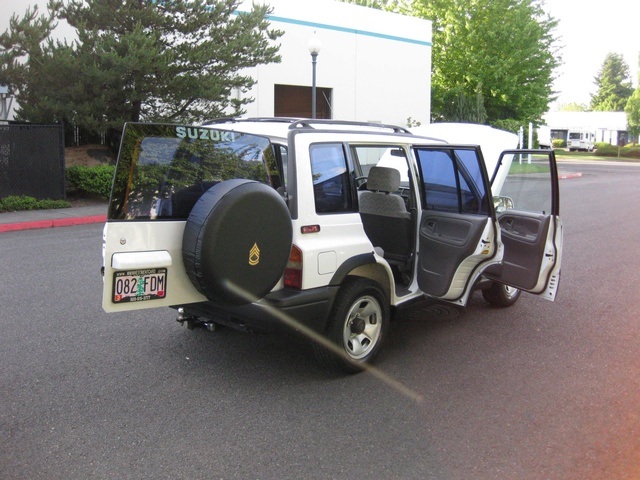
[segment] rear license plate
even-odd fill
[[[113,295],[113,303],[119,303],[145,301],[165,298],[166,294],[167,278],[167,268],[154,268],[141,270],[123,271],[114,272]]]

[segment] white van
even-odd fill
[[[569,151],[594,151],[595,133],[585,130],[570,130],[568,134],[567,146],[569,149]]]

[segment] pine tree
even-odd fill
[[[609,53],[606,57],[600,70],[594,80],[598,88],[596,94],[591,96],[591,110],[598,111],[623,111],[627,101],[632,94],[633,90],[630,78],[629,68],[621,54]]]
[[[38,19],[28,12],[22,20],[16,20],[0,39],[0,60],[13,59],[26,54],[27,62],[19,66],[17,59],[1,71],[0,82],[4,79],[12,85],[20,107],[17,113],[20,119],[34,121],[65,120],[93,130],[120,126],[127,121],[198,121],[224,115],[240,115],[249,99],[232,94],[236,90],[247,92],[256,82],[243,70],[257,65],[279,61],[278,46],[274,43],[283,33],[269,28],[269,7],[254,5],[251,11],[242,14],[237,11],[239,0],[194,0],[186,1],[140,0],[50,0],[48,17]],[[64,19],[77,30],[78,40],[70,44],[53,44],[47,38],[57,18]],[[29,45],[23,47],[20,29],[29,32]]]

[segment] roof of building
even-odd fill
[[[625,112],[609,112],[594,111],[590,112],[550,112],[544,115],[543,118],[548,126],[554,130],[584,129],[595,130],[602,130],[623,131],[627,131],[627,120]]]

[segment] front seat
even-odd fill
[[[404,267],[409,261],[412,251],[412,237],[411,230],[412,226],[411,213],[407,211],[403,198],[395,193],[400,188],[400,172],[394,168],[376,166],[371,168],[366,183],[366,189],[359,194],[359,210],[365,232],[374,246],[382,249],[383,257],[391,263]]]

